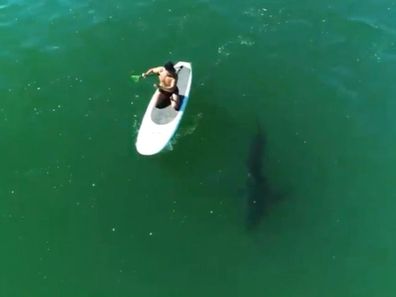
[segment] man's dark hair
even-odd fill
[[[176,71],[174,67],[174,64],[170,61],[168,61],[164,66],[165,69],[170,72],[175,73]]]

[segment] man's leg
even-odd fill
[[[171,99],[171,103],[173,108],[177,111],[180,109],[180,98],[179,94],[175,93],[173,95],[172,93]]]
[[[169,106],[169,99],[170,99],[167,95],[160,93],[159,92],[156,102],[156,107],[159,108],[163,108],[167,106]]]

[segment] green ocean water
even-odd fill
[[[333,297],[396,296],[396,253],[396,170],[396,102],[396,4],[390,0],[372,1],[228,1],[152,1],[0,0],[0,297],[115,297],[128,296],[149,297],[276,296]],[[154,79],[134,83],[129,76],[168,61],[191,61],[193,68],[193,83],[189,105],[171,147],[159,155],[148,157],[138,156],[134,145],[140,122],[153,90]],[[255,165],[263,176],[259,183],[253,183]]]

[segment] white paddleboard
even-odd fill
[[[142,155],[153,155],[158,153],[165,148],[172,138],[176,131],[183,115],[188,102],[192,79],[192,67],[190,63],[186,62],[179,62],[175,64],[175,68],[178,74],[178,79],[177,86],[178,86],[181,105],[177,112],[169,103],[167,106],[160,108],[156,107],[156,101],[159,91],[156,90],[151,99],[143,118],[138,134],[136,142],[136,150]]]

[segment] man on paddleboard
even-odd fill
[[[177,83],[178,77],[176,71],[172,62],[167,62],[164,66],[160,66],[148,69],[142,76],[144,78],[150,74],[154,74],[158,75],[159,80],[159,84],[154,84],[154,88],[158,88],[159,92],[159,96],[157,102],[157,107],[162,105],[170,100],[172,107],[177,111],[180,107],[180,100],[179,91],[177,87]]]

